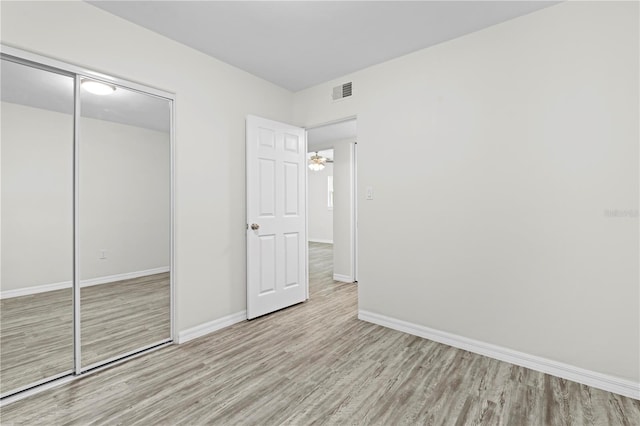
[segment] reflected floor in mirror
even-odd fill
[[[3,407],[0,411],[3,424],[85,425],[90,424],[157,425],[300,425],[315,424],[338,425],[475,425],[637,425],[640,417],[640,401],[631,399],[372,324],[357,319],[357,285],[332,281],[332,245],[312,243],[310,247],[310,300],[252,321],[245,321],[183,344],[170,346]]]
[[[81,288],[81,330],[82,364],[87,366],[154,343],[170,338],[170,297],[169,272]],[[1,361],[0,382],[2,394],[9,391],[72,369],[73,365],[73,313],[71,288],[12,298],[2,299],[0,309],[0,339]]]
[[[0,300],[0,393],[4,394],[10,391],[73,369],[73,321],[72,288],[64,289]]]
[[[86,367],[96,363],[170,338],[170,295],[169,272],[101,285],[81,289],[81,332],[82,366]]]

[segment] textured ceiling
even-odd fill
[[[189,46],[294,92],[405,54],[443,42],[554,4],[559,2],[531,1],[250,1],[110,1],[88,1],[95,6]]]

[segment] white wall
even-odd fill
[[[170,263],[170,134],[137,127],[82,117],[81,121],[80,166],[80,276],[82,280],[168,267]],[[6,102],[2,102],[2,138],[0,142],[2,153],[2,269],[0,289],[4,291],[62,283],[71,284],[73,269],[72,257],[73,143],[73,119],[71,115]],[[106,250],[106,259],[99,259],[102,249]]]
[[[73,119],[70,115],[3,102],[0,106],[2,117],[0,140],[0,149],[2,153],[1,176],[2,218],[1,216],[2,248],[0,286],[1,291],[65,282],[71,282],[73,274],[73,210]]]
[[[353,194],[352,171],[353,164],[352,149],[353,140],[340,140],[334,142],[334,231],[333,264],[334,279],[341,281],[351,282],[355,279],[352,268],[353,240],[352,218],[353,214]]]
[[[334,235],[333,230],[333,209],[328,208],[328,177],[333,175],[333,164],[327,163],[324,169],[317,171],[312,171],[307,168],[308,178],[308,240],[317,242],[332,243]]]
[[[176,93],[176,116],[175,175],[176,195],[175,264],[177,323],[178,330],[185,330],[244,310],[246,306],[245,249],[245,211],[244,124],[247,113],[281,121],[291,121],[292,93],[192,49],[79,1],[66,2],[2,2],[1,41],[6,44]]]
[[[566,2],[296,93],[294,99],[295,123],[308,126],[358,114],[359,248],[359,309],[636,382],[640,382],[640,315],[638,230],[638,102],[638,2]],[[329,101],[332,86],[353,80],[354,97],[335,104]],[[364,187],[374,188],[374,200],[364,201]],[[629,214],[619,218],[608,212],[616,210]]]

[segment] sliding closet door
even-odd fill
[[[74,77],[1,59],[1,133],[0,138],[1,176],[0,327],[0,394],[6,395],[72,372],[73,366],[73,185]]]
[[[80,355],[82,371],[170,340],[171,334],[170,245],[171,193],[170,100],[112,85],[101,85],[81,77],[78,155],[78,265],[80,281]]]

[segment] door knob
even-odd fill
[[[257,230],[261,227],[257,224],[253,223],[252,225],[251,223],[251,229],[253,230]]]

